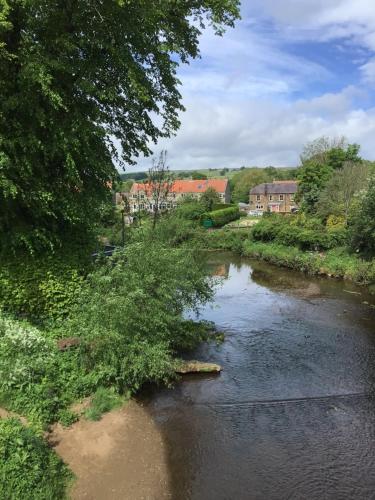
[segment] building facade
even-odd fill
[[[250,210],[254,211],[263,212],[290,213],[297,209],[297,206],[294,199],[298,186],[297,181],[274,181],[271,183],[264,183],[256,186],[250,190]]]
[[[159,202],[159,210],[166,210],[175,208],[178,203],[189,197],[195,198],[199,200],[203,193],[209,188],[214,189],[218,194],[222,203],[230,203],[230,189],[228,179],[208,179],[206,180],[178,180],[174,181],[164,199]],[[141,210],[154,211],[156,202],[153,198],[153,191],[148,184],[138,183],[134,183],[130,191],[129,201],[131,212],[137,212]]]

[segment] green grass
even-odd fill
[[[100,420],[103,414],[115,408],[120,406],[125,401],[125,397],[121,397],[112,390],[104,387],[99,387],[93,396],[90,406],[85,413],[86,418],[90,420],[96,421]]]

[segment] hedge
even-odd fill
[[[346,245],[348,238],[347,230],[342,227],[328,229],[322,224],[312,221],[305,223],[296,218],[290,217],[277,216],[273,217],[267,217],[263,219],[256,225],[252,228],[252,237],[254,241],[273,242],[288,246],[290,245],[295,246],[303,250],[328,250],[336,247]]]
[[[231,207],[204,213],[201,220],[207,220],[207,219],[212,221],[214,227],[220,227],[230,222],[239,218],[240,214],[238,207],[233,206]]]

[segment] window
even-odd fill
[[[279,200],[282,201],[284,200],[284,195],[282,194],[279,195]]]
[[[273,195],[269,195],[269,201],[273,201]]]
[[[294,199],[294,194],[291,194],[290,197],[290,201],[292,201],[293,203]]]
[[[260,195],[256,195],[256,200],[259,201],[260,201],[261,198]]]

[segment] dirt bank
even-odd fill
[[[71,499],[82,500],[162,500],[171,498],[164,445],[161,436],[152,419],[142,406],[131,400],[122,408],[104,415],[100,421],[94,422],[83,420],[66,429],[58,425],[53,429],[49,439],[54,445],[57,452],[68,465],[77,477],[71,491]]]

